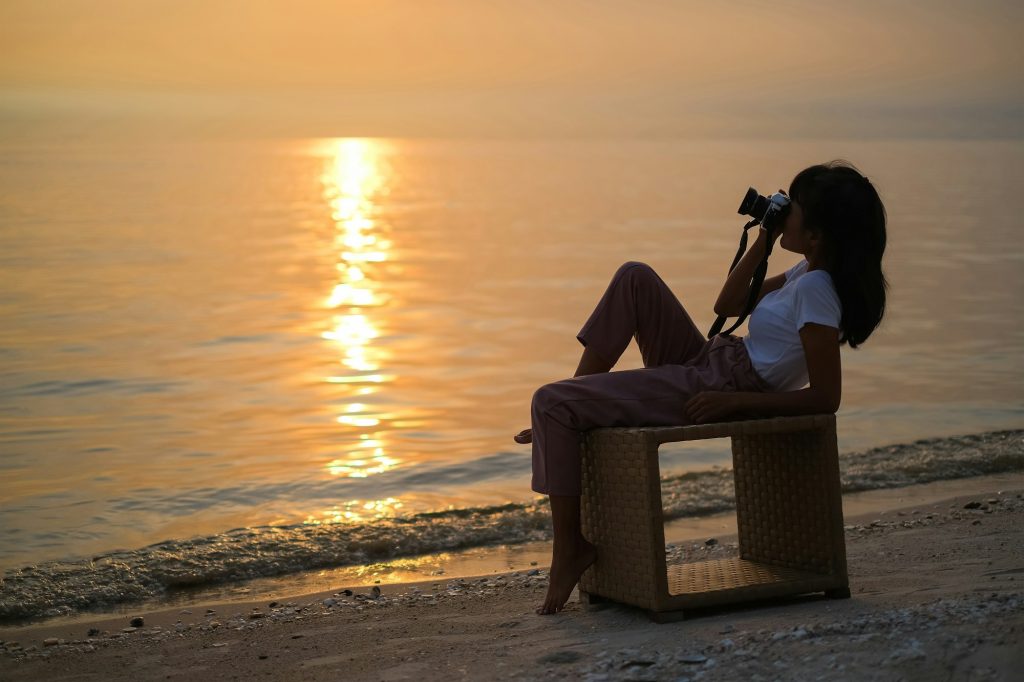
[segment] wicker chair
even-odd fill
[[[813,415],[678,427],[606,428],[589,431],[583,440],[582,493],[582,522],[584,535],[598,547],[598,559],[583,575],[579,583],[580,600],[587,605],[610,600],[642,607],[659,623],[683,618],[684,610],[822,591],[830,598],[849,598],[835,423],[835,415]],[[740,557],[667,566],[657,448],[663,443],[731,437]]]

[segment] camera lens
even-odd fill
[[[738,214],[747,215],[756,219],[762,219],[771,204],[769,199],[760,195],[755,188],[750,187],[746,193],[742,201],[738,210]]]

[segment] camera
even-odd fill
[[[774,232],[778,228],[780,228],[790,208],[790,199],[782,189],[768,197],[760,195],[755,188],[750,187],[744,197],[738,210],[739,214],[748,215],[770,232]]]

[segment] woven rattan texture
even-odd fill
[[[819,591],[847,585],[834,415],[815,415],[696,426],[598,429],[587,433],[581,444],[583,468],[582,522],[585,536],[598,546],[598,559],[580,580],[581,591],[657,611],[729,603],[763,597]],[[665,565],[664,534],[657,449],[661,443],[732,436],[741,558],[690,568]]]
[[[698,607],[828,589],[835,584],[826,577],[794,569],[756,563],[737,558],[731,558],[684,564],[673,564],[668,566],[668,590],[673,597],[672,604],[675,608]]]
[[[664,534],[661,510],[660,480],[657,474],[657,445],[648,435],[632,429],[604,429],[590,432],[583,440],[581,518],[584,536],[598,546],[598,563],[581,577],[580,589],[644,608],[655,608],[655,592],[665,583]]]
[[[688,592],[710,592],[716,590],[727,590],[762,583],[771,583],[783,580],[799,580],[806,577],[806,573],[795,569],[756,563],[752,561],[734,559],[715,559],[688,564],[670,564],[668,568],[668,589],[673,594],[684,594]]]
[[[829,441],[835,442],[835,431],[821,429],[813,431],[733,437],[733,462],[737,507],[737,519],[741,558],[827,574],[837,569],[831,529],[836,522],[832,515],[832,497],[839,481],[830,480],[831,469],[828,465]]]

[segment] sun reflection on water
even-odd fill
[[[404,505],[398,498],[389,497],[384,499],[374,500],[351,500],[339,505],[321,511],[319,515],[309,515],[303,523],[311,525],[317,525],[337,523],[351,523],[394,516]]]
[[[345,408],[335,419],[353,441],[345,453],[326,463],[325,469],[332,476],[363,478],[397,467],[402,461],[388,453],[387,436],[398,415],[380,412],[371,398],[396,376],[380,371],[388,358],[388,352],[373,342],[381,336],[380,319],[373,316],[372,311],[388,304],[389,300],[381,288],[382,272],[375,269],[388,260],[392,242],[385,238],[384,229],[376,217],[378,196],[387,191],[387,178],[382,158],[382,142],[368,139],[333,140],[330,157],[322,177],[323,190],[336,230],[334,245],[338,252],[337,279],[323,305],[334,312],[330,329],[321,336],[334,343],[340,352],[338,373],[323,380],[344,390]],[[354,502],[322,512],[322,520],[310,515],[306,523],[353,521],[392,513],[403,504],[393,497],[388,499]]]

